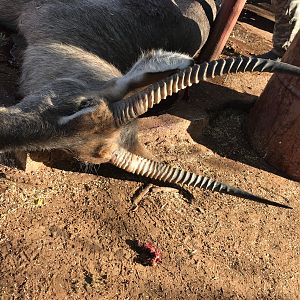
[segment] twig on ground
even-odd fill
[[[145,195],[150,192],[150,191],[153,186],[153,184],[147,184],[142,190],[142,191],[135,196],[134,197],[132,202],[131,211],[136,211],[138,207],[139,204]]]

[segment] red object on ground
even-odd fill
[[[200,53],[199,59],[201,62],[206,61],[217,59],[220,55],[229,37],[246,2],[246,0],[224,0],[222,4],[221,8],[217,16],[208,39],[204,47]]]
[[[142,243],[138,241],[138,245],[140,254],[140,261],[145,265],[155,266],[157,264],[162,262],[161,254],[161,250],[159,249],[154,245],[150,242]]]
[[[290,177],[300,182],[300,78],[292,75],[275,73],[271,78],[262,94],[250,113],[248,123],[248,134],[251,142],[255,149],[272,165],[283,171]],[[300,67],[300,33],[299,31],[283,58],[283,61]]]

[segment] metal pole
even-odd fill
[[[204,47],[200,53],[199,60],[202,61],[209,61],[218,58],[222,51],[228,39],[246,2],[246,0],[223,0],[221,8],[217,16],[210,34],[207,42]]]

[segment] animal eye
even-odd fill
[[[89,98],[82,100],[79,106],[79,110],[89,107],[93,105],[93,100],[92,98]]]

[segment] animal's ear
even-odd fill
[[[179,70],[184,69],[194,64],[194,60],[190,56],[183,54],[175,52],[169,52],[161,50],[153,50],[142,55],[138,60],[127,73],[116,81],[116,85],[118,90],[122,90],[124,94],[126,94],[138,88],[141,88],[158,81],[171,75]]]

